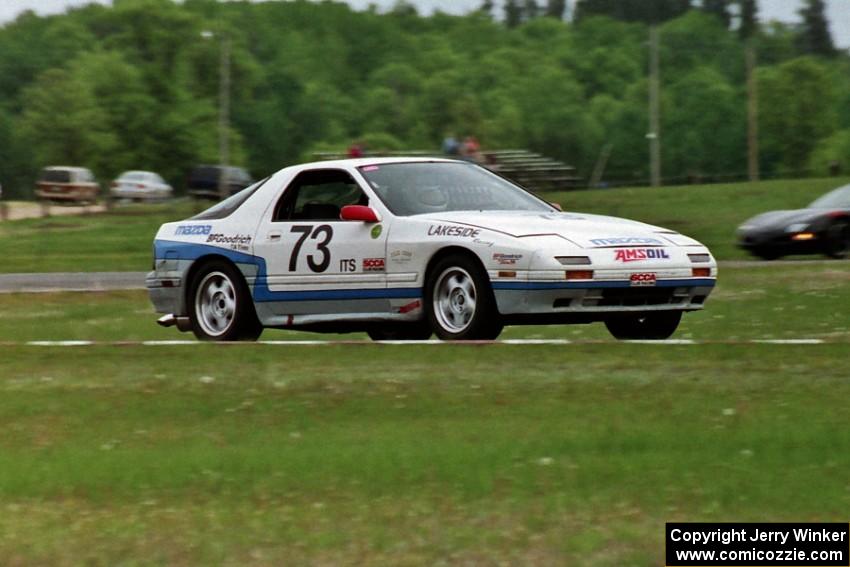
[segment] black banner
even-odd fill
[[[817,567],[850,566],[850,525],[846,523],[666,523],[666,566],[671,567],[699,567],[706,566],[765,567],[786,566]]]

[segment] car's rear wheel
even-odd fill
[[[371,328],[367,332],[368,336],[373,340],[378,341],[405,341],[428,340],[431,336],[433,332],[426,319],[425,321],[410,323],[389,324]]]
[[[850,223],[844,222],[839,222],[832,226],[828,233],[825,251],[826,255],[832,258],[837,259],[847,258],[850,253]]]
[[[503,326],[486,272],[474,259],[461,254],[452,254],[437,262],[430,272],[426,284],[426,304],[428,320],[436,335],[443,340],[493,340],[501,333]]]
[[[682,311],[663,311],[648,313],[624,314],[609,318],[605,322],[606,327],[613,336],[620,340],[662,340],[670,338],[676,330],[681,320]]]
[[[256,315],[247,286],[235,267],[223,261],[215,261],[205,265],[194,275],[190,296],[190,321],[193,332],[198,339],[213,341],[253,341],[259,337],[263,329]]]

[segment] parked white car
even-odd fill
[[[171,198],[174,189],[157,173],[146,171],[128,171],[123,173],[111,183],[110,191],[114,198],[123,199],[129,199],[135,201],[157,201]]]
[[[496,339],[504,325],[602,322],[619,339],[666,339],[675,331],[683,313],[702,309],[716,282],[716,262],[704,245],[675,231],[616,218],[565,212],[476,164],[451,160],[400,158],[378,158],[324,162],[288,167],[190,219],[162,225],[154,241],[154,269],[145,280],[162,325],[193,331],[198,338],[209,340],[254,340],[267,327],[328,331],[367,331],[373,339],[425,339],[433,333],[445,340]]]

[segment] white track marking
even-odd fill
[[[273,346],[292,347],[315,346],[365,346],[369,345],[388,346],[473,346],[492,345],[523,346],[546,345],[550,346],[581,345],[605,345],[628,344],[662,346],[736,345],[795,345],[800,346],[811,345],[844,344],[844,342],[832,342],[819,339],[759,339],[726,341],[720,340],[701,340],[679,339],[653,341],[649,340],[618,341],[610,340],[528,339],[504,339],[506,340],[488,341],[447,342],[437,340],[417,341],[321,340],[282,340],[260,341],[250,343],[217,343],[222,346]],[[0,342],[0,346],[67,347],[109,346],[113,347],[142,346],[160,347],[213,345],[213,343],[191,340],[106,341],[67,340],[55,341]]]
[[[761,344],[793,345],[823,344],[827,342],[819,339],[767,339],[763,340],[755,340],[751,342]]]

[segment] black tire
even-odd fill
[[[485,271],[476,260],[463,254],[451,254],[438,261],[429,272],[425,288],[425,305],[428,321],[435,334],[442,340],[493,340],[501,333],[503,326],[489,279]]]
[[[660,312],[629,314],[619,315],[606,320],[605,324],[610,333],[619,340],[664,340],[670,338],[676,330],[681,320],[682,311],[661,311]]]
[[[187,300],[192,331],[199,340],[212,341],[254,341],[262,334],[263,328],[257,317],[248,288],[241,273],[230,263],[223,261],[211,261],[200,268],[193,278]]]
[[[412,323],[387,324],[379,327],[374,327],[367,330],[367,333],[371,340],[380,341],[390,340],[393,341],[407,341],[428,340],[431,336],[433,332],[426,319],[418,322]]]
[[[842,259],[847,258],[850,253],[850,223],[842,221],[833,225],[829,230],[824,253],[829,257],[835,259]]]
[[[782,254],[780,252],[773,250],[757,250],[753,252],[754,255],[763,260],[769,261],[773,261],[778,259],[782,257]]]

